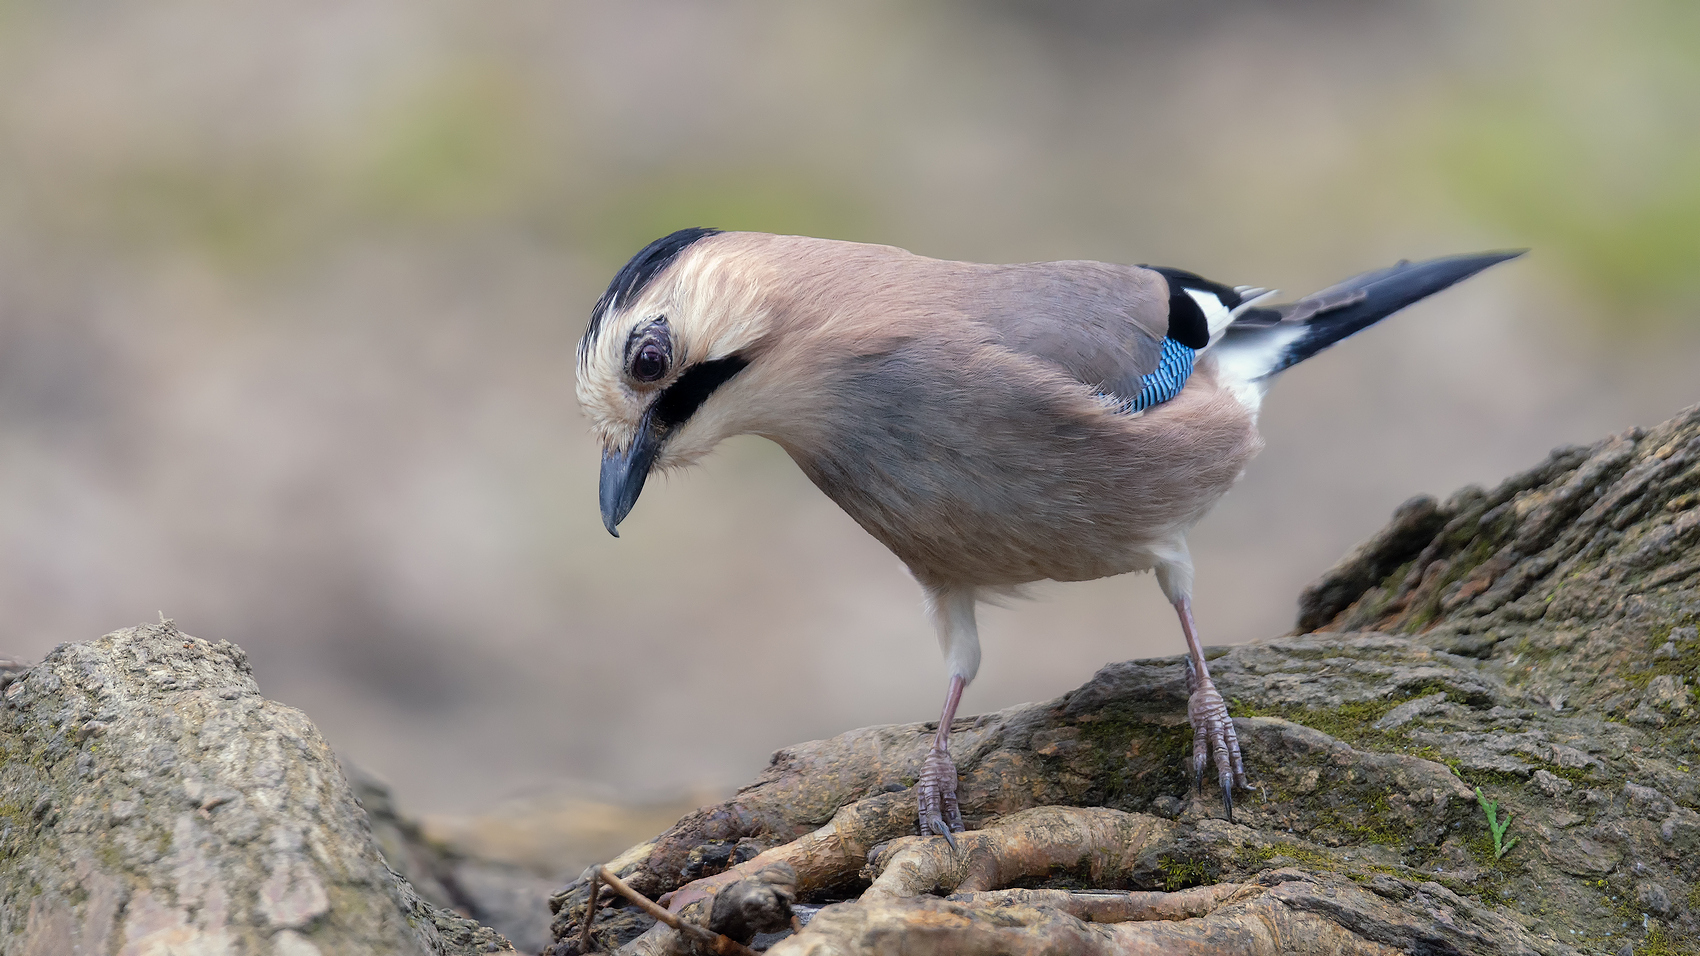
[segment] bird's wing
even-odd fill
[[[978,283],[968,307],[973,317],[993,329],[1001,346],[1059,367],[1081,382],[1105,394],[1130,397],[1139,393],[1142,377],[1156,370],[1165,337],[1173,337],[1169,286],[1162,274],[1150,269],[1085,261],[1067,261],[993,267]]]

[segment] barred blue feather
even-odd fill
[[[1122,404],[1118,410],[1128,413],[1139,412],[1173,398],[1179,393],[1193,370],[1197,351],[1174,340],[1166,338],[1163,343],[1156,369],[1141,378],[1141,387],[1137,395]]]

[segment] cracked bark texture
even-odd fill
[[[277,956],[512,953],[512,947],[495,931],[429,904],[385,864],[362,810],[328,746],[300,711],[261,698],[240,647],[190,638],[168,622],[122,630],[93,642],[62,645],[37,666],[0,671],[0,952],[22,956],[131,956],[269,954]]]
[[[1212,673],[1232,708],[1256,791],[1239,803],[1235,825],[1220,819],[1215,796],[1188,792],[1185,674],[1180,657],[1112,664],[1065,697],[955,722],[952,742],[962,811],[971,830],[992,827],[1032,808],[1102,807],[1125,813],[1147,844],[1113,875],[1067,864],[1016,880],[1026,889],[1157,891],[1235,885],[1245,890],[1209,916],[1272,927],[1277,918],[1329,930],[1333,953],[1700,953],[1700,715],[1692,695],[1700,664],[1700,407],[1659,426],[1555,451],[1546,462],[1491,489],[1465,488],[1443,502],[1419,497],[1398,508],[1389,524],[1302,594],[1297,633],[1212,652]],[[914,724],[867,728],[779,750],[768,769],[729,802],[699,810],[609,864],[629,883],[689,916],[746,869],[782,859],[796,863],[801,901],[829,904],[801,934],[776,944],[775,953],[867,953],[901,938],[912,952],[1062,952],[1102,937],[1101,926],[1041,897],[942,897],[948,885],[904,895],[871,893],[894,841],[913,831],[910,794],[935,726]],[[593,927],[595,944],[632,953],[683,952],[677,941],[634,910],[604,902]],[[1293,941],[1233,942],[1194,918],[1174,923],[1195,936],[1164,944],[1189,952],[1295,952]],[[582,879],[554,896],[556,953],[573,953],[586,903]],[[1497,858],[1476,789],[1511,814],[1512,849]]]

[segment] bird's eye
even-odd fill
[[[654,382],[663,377],[668,370],[669,358],[666,350],[659,341],[645,341],[638,349],[632,360],[631,373],[633,378],[642,382]]]

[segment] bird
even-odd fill
[[[963,828],[949,743],[956,708],[981,664],[975,607],[1039,581],[1073,582],[1149,570],[1175,610],[1186,645],[1187,716],[1194,735],[1189,769],[1201,793],[1207,765],[1213,765],[1227,819],[1233,819],[1233,790],[1250,786],[1234,724],[1209,669],[1193,614],[1194,570],[1186,535],[1238,479],[1263,443],[1256,426],[1266,388],[1279,373],[1405,307],[1526,250],[1453,256],[1371,270],[1289,303],[1270,304],[1274,291],[1219,283],[1182,269],[1078,260],[998,265],[932,259],[893,246],[697,227],[678,230],[645,246],[617,272],[594,306],[577,350],[576,395],[602,448],[598,502],[605,527],[615,538],[652,473],[691,466],[727,437],[751,433],[777,443],[814,484],[903,562],[921,587],[949,674],[940,720],[915,785],[918,831],[949,840]]]

